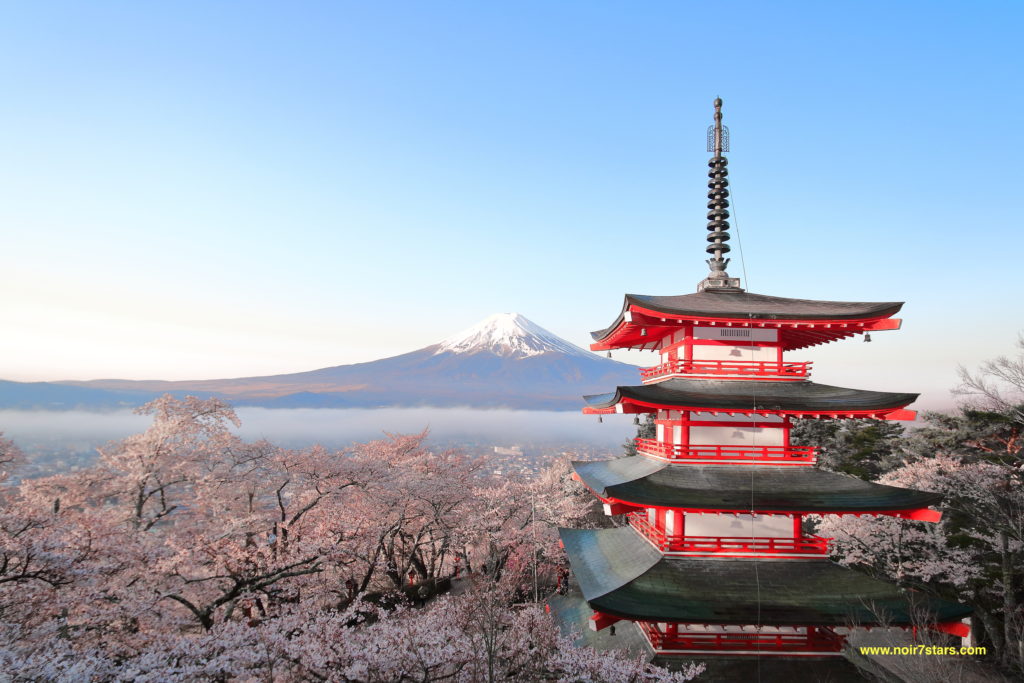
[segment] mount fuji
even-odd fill
[[[41,383],[0,382],[0,407],[64,409],[73,408],[120,407],[139,404],[164,393],[221,397],[235,404],[279,408],[314,407],[327,408],[405,406],[504,408],[548,410],[577,410],[582,406],[581,395],[606,391],[618,385],[638,383],[637,366],[606,359],[574,345],[514,312],[490,316],[476,325],[425,348],[394,357],[291,374],[219,380],[169,381],[96,380]]]

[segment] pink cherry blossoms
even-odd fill
[[[154,418],[150,429],[103,448],[97,465],[86,470],[0,487],[0,669],[17,680],[170,681],[274,680],[279,681],[483,681],[502,680],[685,681],[698,673],[698,666],[676,674],[617,655],[576,648],[532,601],[535,565],[540,586],[549,586],[560,557],[554,526],[578,524],[588,510],[587,499],[564,489],[564,470],[529,481],[484,477],[478,463],[455,452],[433,452],[424,446],[425,434],[389,437],[337,452],[318,447],[292,451],[265,442],[245,443],[229,429],[239,421],[230,407],[219,400],[177,399],[166,396],[139,409]],[[22,458],[11,442],[0,440],[0,471],[5,479]],[[459,594],[437,595],[457,569],[461,576]],[[401,591],[423,606],[411,607]]]

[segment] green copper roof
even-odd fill
[[[894,625],[911,625],[914,611],[923,609],[938,621],[958,620],[972,612],[969,607],[909,591],[825,560],[770,560],[687,558],[660,558],[651,565],[651,545],[630,527],[593,530],[559,529],[562,540],[587,603],[597,611],[632,619],[707,624],[822,625],[834,626],[887,623]]]
[[[586,600],[598,597],[627,584],[657,565],[664,558],[660,552],[644,540],[630,528],[609,530],[603,534],[593,534],[591,530],[575,530],[559,529],[568,553],[570,544],[566,541],[566,533],[576,541],[576,546],[587,548],[587,562],[573,564],[573,571]]]
[[[630,456],[609,461],[572,463],[584,483],[601,496],[641,506],[672,507],[691,509],[742,511],[756,510],[786,512],[863,512],[920,509],[941,502],[941,494],[917,491],[868,482],[855,477],[826,471],[811,467],[774,467],[669,465],[641,456]]]

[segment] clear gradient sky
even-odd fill
[[[1024,323],[1022,152],[1024,4],[1017,2],[515,2],[191,2],[7,2],[0,23],[0,378],[19,380],[118,378],[192,379],[281,373],[380,358],[425,346],[494,312],[517,311],[578,345],[616,316],[624,293],[689,293],[704,275],[705,130],[719,94],[732,135],[731,178],[750,291],[781,296],[847,300],[906,300],[904,330],[792,356],[816,361],[816,380],[866,388],[924,391],[926,407],[945,403],[957,367],[1007,352]],[[735,250],[732,275],[744,275]]]

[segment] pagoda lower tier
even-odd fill
[[[915,419],[915,412],[903,409],[918,398],[918,394],[869,391],[824,385],[808,381],[774,382],[751,380],[720,380],[671,378],[654,384],[632,386],[619,386],[613,393],[584,396],[587,406],[583,409],[586,414],[643,413],[672,410],[774,415],[794,417],[843,418],[868,418],[906,420]]]
[[[961,619],[972,612],[969,607],[907,590],[822,559],[795,562],[775,559],[723,559],[666,557],[630,527],[597,530],[560,529],[561,539],[586,602],[595,613],[591,620],[592,628],[601,629],[623,619],[637,623],[656,654],[817,655],[840,652],[844,638],[833,629],[860,626],[886,626],[909,627],[920,625],[923,614],[928,623],[946,632],[962,634]]]
[[[700,512],[745,512],[797,514],[883,514],[927,521],[938,521],[941,513],[927,508],[942,501],[941,494],[912,490],[869,482],[855,477],[808,467],[775,467],[728,465],[673,465],[642,456],[628,456],[608,461],[572,462],[576,477],[605,503],[630,508],[656,508]]]

